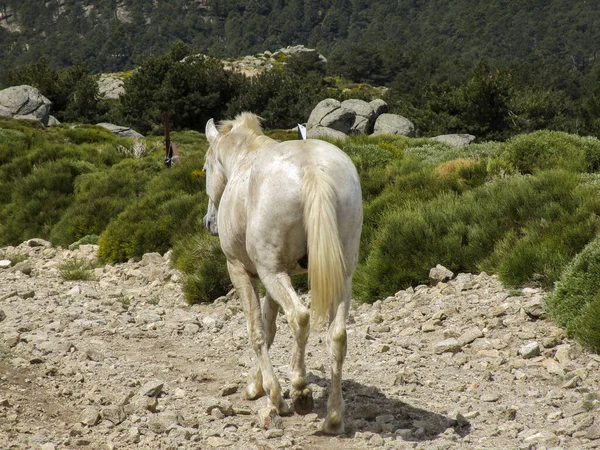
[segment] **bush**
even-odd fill
[[[91,269],[91,268],[87,262],[75,259],[73,260],[69,260],[61,264],[59,268],[60,269],[60,273],[63,279],[75,281],[76,280],[83,280],[87,281],[95,279]]]
[[[185,274],[183,281],[183,290],[186,301],[191,304],[206,302],[210,302],[227,293],[232,288],[226,265],[226,259],[221,249],[218,237],[214,237],[204,230],[194,234],[187,234],[176,241],[171,258],[174,266]]]
[[[598,290],[600,283],[600,236],[592,241],[573,259],[565,270],[556,286],[555,290],[549,298],[548,305],[550,312],[559,325],[565,327],[569,336],[575,337],[582,343],[597,352],[600,351],[600,294]]]
[[[99,235],[106,227],[108,223],[139,198],[145,190],[147,183],[163,168],[159,162],[149,159],[140,160],[134,159],[127,159],[103,171],[97,171],[79,176],[75,182],[74,200],[51,231],[51,241],[57,245],[66,246],[87,235],[94,234]]]
[[[99,247],[98,256],[109,263],[122,262],[134,257],[140,257],[144,254],[150,252],[164,253],[171,248],[178,236],[193,231],[198,225],[198,218],[203,210],[201,206],[207,203],[202,194],[192,195],[179,191],[172,190],[168,191],[149,192],[140,200],[132,204],[113,220],[109,224],[100,236],[98,243]]]
[[[508,142],[500,156],[510,169],[525,174],[530,174],[537,170],[544,170],[556,168],[581,172],[594,172],[600,168],[600,140],[592,137],[583,137],[555,131],[539,131],[529,134],[516,136]]]
[[[64,212],[71,203],[73,198],[74,181],[78,175],[94,171],[94,166],[83,161],[75,161],[68,159],[60,159],[56,161],[51,161],[36,167],[26,177],[15,180],[10,201],[0,211],[0,244],[13,244],[35,236],[48,239],[52,228],[60,219]]]
[[[380,218],[382,224],[373,236],[369,253],[357,270],[354,294],[361,300],[371,301],[411,285],[427,282],[429,269],[439,263],[456,272],[464,271],[473,272],[484,266],[503,270],[509,281],[525,281],[538,272],[550,283],[554,280],[562,267],[593,235],[598,222],[594,216],[600,212],[600,204],[593,188],[577,190],[582,177],[568,172],[546,172],[534,177],[517,177],[486,184],[460,195],[455,192],[445,193],[430,201],[405,204],[402,209],[390,210]],[[508,245],[510,233],[515,234],[514,241],[518,242],[524,229],[528,237],[517,246]],[[500,242],[495,258],[488,259]],[[535,255],[534,262],[529,261],[533,251]],[[565,243],[552,249],[558,241]],[[541,245],[542,250],[535,250]]]

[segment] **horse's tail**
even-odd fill
[[[305,173],[302,194],[304,213],[304,225],[307,236],[308,270],[308,277],[311,290],[311,309],[313,313],[313,319],[317,321],[326,315],[332,302],[339,302],[344,288],[345,266],[342,247],[338,229],[336,205],[336,196],[331,177],[318,167],[307,169]]]

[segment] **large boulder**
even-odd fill
[[[128,138],[143,138],[143,135],[128,127],[121,126],[108,123],[99,123],[96,125],[106,129],[110,131],[118,136]]]
[[[45,127],[48,123],[52,103],[35,88],[27,85],[14,86],[0,91],[0,117],[34,120],[40,121]]]
[[[124,88],[124,83],[123,79],[119,77],[112,74],[105,74],[100,76],[98,80],[98,90],[100,98],[109,99],[119,99],[121,95],[123,95],[125,91]]]
[[[376,121],[374,127],[373,135],[384,134],[388,134],[401,135],[409,137],[414,137],[415,128],[413,123],[405,117],[394,114],[384,113],[379,116]]]
[[[307,132],[314,128],[321,127],[329,128],[348,134],[353,126],[355,118],[355,113],[352,111],[342,107],[342,105],[338,100],[332,99],[325,99],[317,104],[310,115],[307,124]]]
[[[348,135],[340,131],[331,128],[318,126],[312,128],[307,131],[307,138],[310,139],[322,139],[320,138],[333,139],[344,140],[348,138]]]
[[[476,138],[475,136],[468,134],[449,134],[447,135],[442,135],[431,138],[433,140],[447,144],[454,147],[462,147],[471,144]]]
[[[372,106],[367,102],[363,100],[353,99],[349,99],[341,103],[342,109],[353,111],[355,115],[355,119],[350,131],[353,134],[371,134],[375,120],[375,115]]]
[[[374,122],[382,113],[387,113],[389,108],[387,104],[384,100],[380,99],[376,99],[374,100],[373,100],[369,103],[374,112]]]

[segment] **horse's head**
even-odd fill
[[[219,159],[219,142],[222,137],[215,125],[212,118],[207,122],[205,133],[210,146],[206,154],[205,159],[204,169],[206,177],[206,190],[209,200],[207,213],[204,217],[203,221],[205,226],[210,233],[214,235],[218,235],[217,215],[219,204],[227,182],[223,166]]]

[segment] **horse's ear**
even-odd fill
[[[214,123],[214,120],[211,118],[207,123],[206,125],[205,132],[206,137],[209,143],[212,143],[216,138],[219,134],[219,132],[216,127]]]

